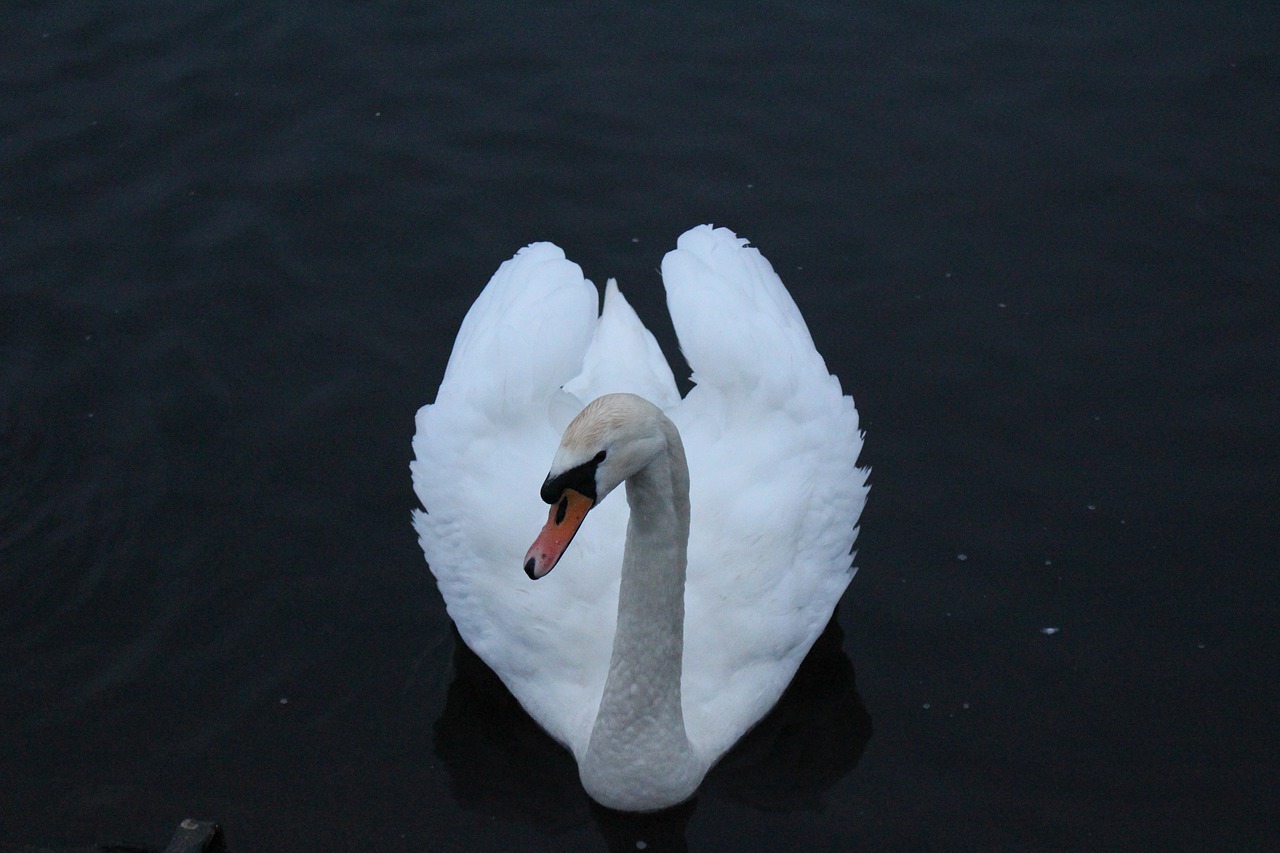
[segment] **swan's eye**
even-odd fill
[[[605,460],[607,453],[608,452],[604,450],[602,450],[596,454],[593,460],[594,464],[599,464]]]
[[[563,522],[565,518],[568,505],[568,496],[562,496],[559,502],[556,513],[555,522],[557,526]]]

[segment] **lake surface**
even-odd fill
[[[195,1],[182,4],[27,2],[6,10],[0,43],[0,842],[55,847],[125,839],[161,849],[184,816],[219,821],[232,851],[600,849],[781,850],[1265,849],[1280,846],[1275,446],[1280,445],[1280,146],[1280,8],[1259,2],[496,4],[445,11],[429,3]],[[433,397],[464,311],[501,261],[532,240],[554,240],[598,283],[614,275],[671,358],[679,360],[656,269],[680,232],[703,221],[729,226],[758,245],[790,288],[828,364],[860,407],[872,488],[858,543],[858,574],[783,707],[715,773],[691,807],[639,822],[591,810],[566,755],[524,717],[456,638],[410,526],[413,413]]]

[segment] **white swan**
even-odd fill
[[[500,267],[462,324],[435,403],[418,411],[412,468],[415,490],[427,512],[415,511],[414,527],[462,639],[492,668],[536,721],[574,753],[587,794],[605,806],[641,812],[677,804],[692,795],[713,763],[774,705],[827,621],[854,572],[850,554],[866,490],[866,471],[855,464],[862,444],[856,410],[816,351],[799,311],[766,259],[727,229],[701,226],[683,234],[661,265],[670,313],[696,386],[681,400],[663,354],[611,280],[598,318],[596,289],[554,244],[532,244]],[[537,486],[552,508],[533,547],[525,549],[544,511]],[[625,481],[628,508],[603,498]]]

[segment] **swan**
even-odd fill
[[[663,352],[610,278],[601,309],[596,289],[553,243],[533,243],[502,264],[464,318],[434,402],[417,412],[411,468],[415,492],[424,510],[414,510],[413,525],[451,617],[464,641],[490,666],[533,719],[575,755],[585,792],[606,808],[651,812],[692,798],[709,768],[777,702],[855,573],[851,554],[867,489],[867,470],[856,465],[863,441],[854,404],[824,363],[794,302],[766,258],[730,230],[704,225],[683,233],[660,267],[670,313],[694,386],[682,399]],[[605,500],[622,483],[627,501]]]

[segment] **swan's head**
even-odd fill
[[[589,511],[621,483],[644,467],[668,446],[662,425],[663,415],[658,407],[638,395],[618,393],[602,396],[587,405],[567,427],[541,490],[541,498],[551,506],[547,523],[526,554],[524,569],[531,579],[541,578],[551,571],[564,553]]]

